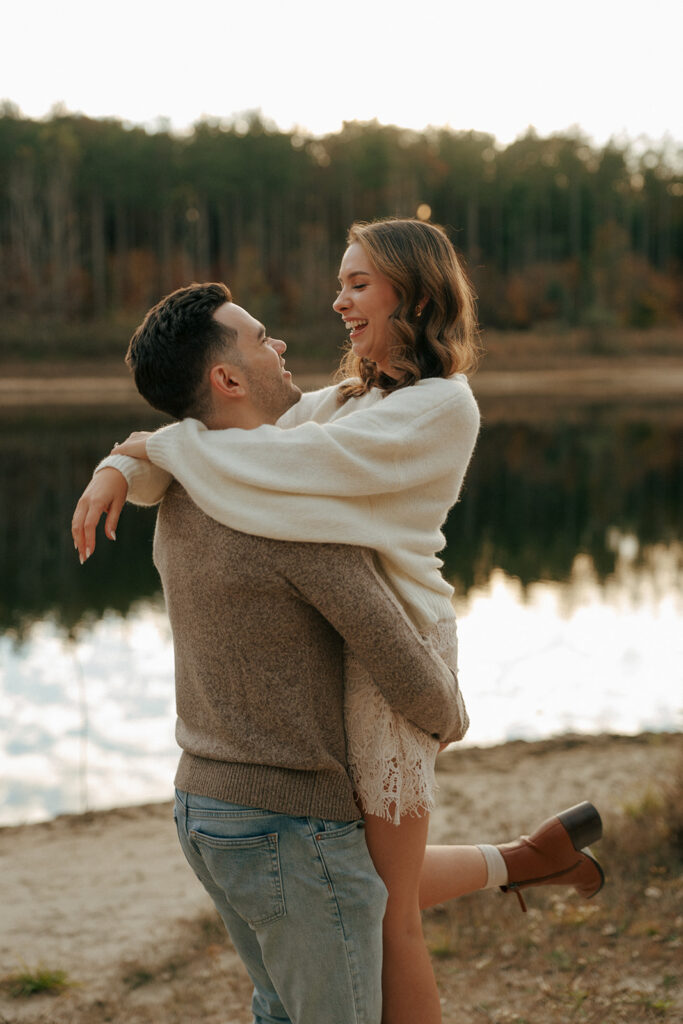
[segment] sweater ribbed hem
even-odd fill
[[[354,799],[350,781],[347,776],[331,772],[302,771],[270,766],[215,761],[183,752],[175,778],[175,787],[187,792],[249,807],[255,807],[295,817],[313,817],[343,821],[358,820],[361,816]]]
[[[404,580],[396,581],[396,589],[403,601],[408,613],[419,630],[425,630],[439,622],[454,618],[454,610],[450,595],[438,593],[416,585],[406,585]],[[449,587],[452,595],[454,589]]]

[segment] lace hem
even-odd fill
[[[355,790],[365,812],[388,819],[398,826],[402,817],[421,815],[431,810],[435,804],[434,793],[437,788],[435,777],[435,761],[440,742],[415,726],[400,714],[392,710],[368,674],[350,653],[345,653],[345,714],[349,771]],[[439,653],[454,670],[457,666],[457,639],[454,619],[447,619],[425,630],[425,634],[431,637]]]

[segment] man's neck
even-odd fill
[[[214,403],[213,410],[200,418],[208,430],[235,428],[251,430],[266,424],[275,425],[278,420],[290,407],[298,402],[300,398],[300,392],[292,396],[291,402],[284,407],[270,411],[266,411],[253,405],[250,401],[237,401],[233,399],[223,403]]]
[[[208,430],[215,430],[232,428],[247,429],[253,429],[265,424],[275,424],[275,419],[267,416],[261,410],[255,409],[253,406],[226,409],[222,408],[216,409],[201,419]]]

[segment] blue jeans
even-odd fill
[[[252,1006],[255,1024],[381,1024],[382,921],[388,894],[368,854],[363,823],[292,817],[177,791],[175,813],[180,842],[187,860],[212,899],[254,984]]]

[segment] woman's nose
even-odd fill
[[[335,300],[332,307],[335,312],[340,312],[347,307],[348,303],[344,290],[340,291]]]

